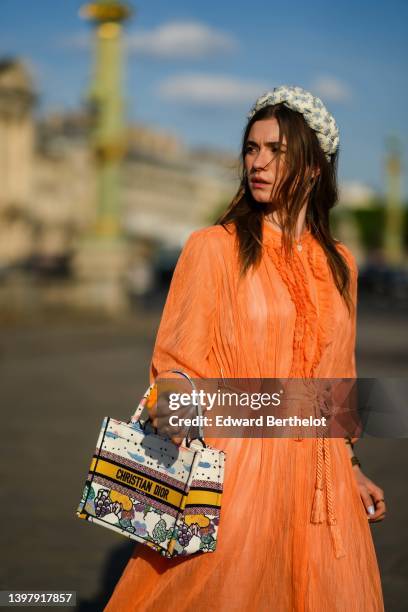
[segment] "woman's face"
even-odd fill
[[[251,127],[245,147],[244,165],[246,170],[249,188],[254,199],[259,202],[269,202],[275,184],[279,184],[285,165],[286,140],[283,136],[282,148],[279,157],[279,125],[276,118],[272,118],[256,121]],[[280,157],[279,166],[278,168],[278,158]]]

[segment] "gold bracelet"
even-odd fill
[[[361,467],[361,464],[357,456],[353,455],[351,458],[351,462],[352,466],[357,465],[360,467]]]
[[[354,448],[354,444],[352,442],[352,438],[350,436],[346,436],[345,438],[345,442],[346,444],[351,446],[352,450]]]

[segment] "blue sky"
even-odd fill
[[[403,164],[407,165],[408,134],[407,107],[408,91],[407,38],[408,4],[405,0],[328,2],[319,0],[282,2],[207,1],[194,3],[183,0],[139,0],[134,6],[137,12],[127,26],[126,103],[129,118],[177,133],[190,145],[206,145],[237,152],[246,114],[257,96],[279,84],[299,85],[320,96],[335,117],[341,132],[340,180],[360,181],[380,191],[384,189],[384,160],[386,139],[392,135],[398,135],[403,149]],[[40,0],[30,3],[25,0],[2,0],[2,18],[0,28],[0,56],[18,55],[28,60],[34,75],[39,96],[39,112],[78,108],[85,95],[91,72],[90,26],[78,17],[78,10],[82,3],[76,0]],[[407,172],[404,168],[404,192],[407,197]]]

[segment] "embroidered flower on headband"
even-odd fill
[[[289,108],[302,114],[310,127],[315,131],[321,147],[329,161],[331,155],[337,151],[339,144],[339,131],[333,116],[328,111],[321,100],[302,88],[297,86],[289,86],[283,85],[277,87],[258,98],[248,115],[248,119],[251,119],[257,111],[266,106],[282,103]]]

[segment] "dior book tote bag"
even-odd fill
[[[157,434],[149,423],[147,405],[154,397],[157,385],[155,380],[147,390],[129,422],[122,422],[109,417],[104,418],[77,513],[78,517],[105,527],[146,545],[168,558],[200,552],[215,552],[219,526],[224,474],[225,453],[205,444],[200,427],[196,439],[185,438],[179,447],[168,438]],[[186,373],[176,370],[170,370],[189,380],[194,390],[195,384]],[[197,405],[197,415],[202,416],[201,406]]]

